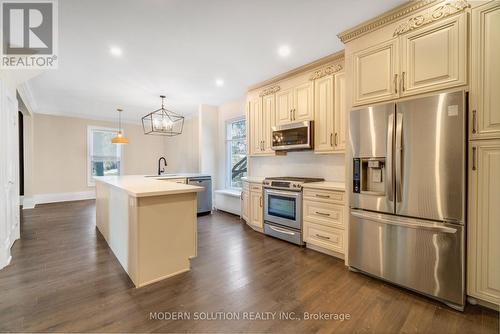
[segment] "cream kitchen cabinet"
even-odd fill
[[[353,90],[354,106],[373,103],[393,99],[399,97],[398,86],[399,60],[398,62],[398,39],[393,39],[388,41],[357,52],[353,56],[353,74],[354,85]]]
[[[249,200],[249,187],[248,182],[243,182],[243,186],[241,194],[241,217],[245,222],[249,222],[249,218],[250,214],[249,209],[250,205]]]
[[[483,140],[481,141],[472,141],[470,145],[469,158],[469,184],[468,251],[468,282],[467,291],[468,295],[500,306],[500,263],[499,259],[500,247],[500,140]]]
[[[263,97],[257,96],[250,98],[248,102],[248,123],[249,132],[248,141],[250,144],[249,154],[254,156],[263,155],[275,155],[271,148],[271,128],[274,124],[275,116],[275,95],[268,95]]]
[[[345,76],[343,72],[338,74],[325,76],[314,80],[314,110],[315,114],[314,118],[315,122],[315,145],[314,152],[320,154],[329,153],[344,152],[345,146],[346,107],[345,98],[346,94],[345,87]]]
[[[401,84],[400,95],[405,96],[428,92],[467,84],[467,18],[466,13],[448,18],[401,35],[400,43],[401,51]]]
[[[471,89],[470,94],[471,108],[469,124],[471,139],[492,138],[500,138],[500,45],[499,41],[500,23],[500,1],[493,1],[472,9],[471,68]]]
[[[398,98],[466,85],[467,81],[467,56],[468,26],[467,13],[460,13],[417,28],[403,24],[401,29],[397,28],[392,39],[353,53],[353,105],[357,106],[386,101]]]
[[[250,206],[250,214],[249,223],[251,226],[260,230],[263,228],[263,200],[262,189],[261,185],[255,186],[257,185],[250,185],[250,196],[249,200]]]
[[[276,95],[276,124],[281,125],[295,122],[313,120],[314,118],[314,100],[313,91],[314,89],[313,82],[308,81],[297,85],[295,87],[280,91]]]

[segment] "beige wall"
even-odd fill
[[[33,174],[33,191],[34,195],[58,193],[83,192],[93,190],[87,183],[87,126],[98,126],[116,128],[116,123],[68,117],[34,114],[33,121],[34,163]],[[129,138],[129,145],[124,145],[123,158],[124,174],[155,174],[157,170],[157,162],[159,157],[165,154],[165,138],[160,136],[151,136],[143,135],[142,125],[124,124],[123,126],[125,135]]]
[[[183,130],[182,134],[172,137],[165,137],[165,155],[168,165],[166,169],[166,173],[195,173],[199,171],[198,138],[198,115],[193,115],[185,118]]]

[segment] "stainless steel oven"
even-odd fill
[[[272,127],[272,150],[282,150],[287,151],[312,149],[313,147],[314,134],[312,121],[304,121],[295,123],[277,126]]]

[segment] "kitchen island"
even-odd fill
[[[204,190],[200,187],[172,182],[167,179],[147,177],[139,175],[135,176],[118,176],[96,177],[96,226],[131,279],[136,287],[141,287],[175,275],[190,270],[190,258],[196,257],[197,251],[197,193]]]

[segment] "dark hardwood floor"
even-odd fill
[[[355,333],[499,333],[498,313],[478,306],[468,306],[465,313],[454,311],[437,302],[371,278],[347,270],[343,261],[271,238],[253,231],[229,214],[220,213],[199,218],[199,240],[198,257],[192,261],[192,271],[136,290],[95,226],[95,208],[93,200],[37,206],[36,210],[24,210],[21,238],[13,247],[13,262],[0,272],[0,331],[9,332],[282,332],[313,333],[318,332]],[[243,312],[279,312],[294,312],[295,317],[304,317],[304,312],[349,314],[350,320],[222,320],[222,316],[249,316],[255,314]],[[152,320],[149,312],[157,312],[160,317],[186,312],[177,315],[192,318],[188,320]],[[194,320],[195,316],[219,317],[215,320]]]

